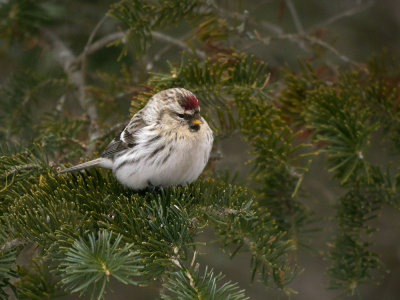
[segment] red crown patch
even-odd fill
[[[197,98],[194,96],[189,96],[185,98],[185,103],[183,104],[183,108],[186,110],[191,110],[196,108],[199,107],[199,103]]]

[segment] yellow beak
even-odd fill
[[[191,124],[195,125],[199,125],[204,123],[200,120],[198,119],[193,119],[192,121],[191,119]]]

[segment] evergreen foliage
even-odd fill
[[[18,267],[18,275],[19,279],[16,283],[17,299],[33,299],[37,300],[42,299],[52,299],[66,295],[57,285],[59,278],[54,278],[54,275],[51,273],[49,265],[45,261],[41,261],[34,258],[33,263],[26,267]]]
[[[316,157],[325,159],[334,184],[340,191],[332,221],[323,220],[336,228],[325,250],[317,251],[328,260],[329,287],[347,295],[358,294],[361,284],[370,284],[380,279],[385,268],[373,247],[378,228],[373,227],[371,221],[377,218],[384,207],[400,208],[400,177],[398,159],[388,159],[378,165],[371,157],[371,145],[378,144],[397,156],[400,149],[399,75],[400,63],[386,55],[375,56],[365,65],[353,63],[351,68],[333,69],[326,64],[324,55],[316,53],[314,63],[300,62],[299,70],[294,71],[288,66],[278,74],[260,58],[242,47],[242,42],[267,44],[247,14],[233,14],[223,10],[215,1],[147,1],[125,0],[105,5],[104,17],[95,25],[81,24],[74,40],[63,43],[61,11],[73,9],[63,2],[12,0],[0,3],[0,41],[6,55],[15,59],[13,51],[28,48],[26,56],[37,58],[37,63],[23,57],[14,64],[22,66],[0,86],[0,140],[0,297],[7,298],[11,293],[22,299],[49,299],[65,294],[87,295],[93,299],[101,299],[109,296],[111,278],[127,285],[158,285],[161,299],[247,299],[245,291],[211,266],[198,264],[199,246],[209,243],[201,234],[208,228],[212,228],[220,248],[230,256],[234,264],[237,253],[247,253],[249,260],[249,280],[260,281],[268,288],[276,288],[288,295],[294,293],[290,283],[305,267],[298,259],[298,251],[312,248],[313,232],[319,229],[315,222],[317,218],[307,202],[311,197],[303,184]],[[214,132],[217,145],[238,132],[250,149],[252,170],[246,182],[233,184],[214,167],[218,156],[215,152],[202,177],[188,186],[168,187],[161,190],[131,191],[120,185],[108,170],[92,169],[72,174],[58,175],[57,167],[95,157],[124,125],[123,121],[145,105],[152,94],[171,87],[186,87],[199,97],[202,110]],[[154,72],[148,71],[160,55],[173,46],[184,50]],[[27,266],[18,261],[21,251],[30,247],[37,249],[30,259],[35,263]],[[320,41],[316,44],[332,53],[331,46],[313,36],[304,34],[299,46],[308,47],[304,41]],[[90,54],[103,51],[108,55],[107,62],[115,72],[96,70],[103,57]],[[164,33],[176,29],[187,33],[180,39]],[[160,42],[168,44],[165,49],[157,49]],[[108,27],[100,29],[106,21]]]
[[[129,251],[135,245],[131,244],[120,247],[122,236],[118,235],[112,243],[112,231],[98,231],[97,240],[93,232],[88,237],[88,243],[82,240],[74,242],[71,248],[66,252],[65,257],[61,262],[59,268],[63,277],[61,282],[69,290],[75,292],[86,293],[91,288],[91,292],[92,298],[100,298],[103,294],[107,283],[111,276],[125,284],[138,284],[130,277],[140,275],[141,268],[140,259],[137,252]]]
[[[286,102],[293,107],[298,106],[301,100],[303,109],[299,114],[298,120],[303,116],[305,120],[305,125],[312,129],[313,135],[312,140],[320,145],[318,152],[326,154],[328,162],[328,171],[332,172],[346,192],[339,200],[337,214],[338,227],[336,236],[330,245],[332,249],[330,253],[331,265],[328,270],[332,278],[330,288],[341,288],[344,293],[353,294],[357,292],[357,288],[360,284],[376,279],[374,273],[381,265],[378,255],[370,250],[373,239],[372,234],[377,230],[367,223],[378,216],[380,210],[385,203],[398,207],[398,188],[396,183],[398,176],[395,170],[391,170],[394,162],[389,162],[386,172],[382,171],[382,167],[375,165],[368,161],[368,148],[375,132],[383,126],[385,130],[384,138],[393,139],[399,119],[394,107],[398,100],[397,90],[399,83],[385,82],[381,80],[376,82],[376,74],[373,67],[376,63],[376,57],[369,64],[370,74],[359,71],[344,72],[337,82],[329,84],[316,80],[306,88],[304,84],[307,78],[316,78],[316,74],[310,74],[308,70],[298,78],[290,75],[286,78],[290,84],[290,92],[285,91],[283,95]],[[385,67],[380,76],[390,76],[388,71]],[[289,95],[302,95],[300,99],[289,98]],[[387,110],[381,109],[377,110],[377,101],[379,106],[387,106]],[[384,91],[384,97],[381,92],[377,98],[376,90]],[[387,122],[392,125],[383,125]]]
[[[249,299],[244,294],[243,290],[238,290],[237,284],[227,282],[219,287],[216,285],[225,277],[221,274],[215,275],[213,270],[208,272],[208,268],[206,267],[202,275],[199,270],[195,271],[190,270],[177,272],[172,275],[164,286],[166,289],[177,296],[171,296],[164,294],[161,295],[161,299],[171,300],[172,299],[178,299],[182,300],[187,299],[210,299],[214,300],[221,299],[231,299],[236,300]]]
[[[21,247],[10,241],[6,234],[3,226],[0,233],[0,237],[2,245],[0,256],[0,297],[7,297],[7,293],[5,292],[4,288],[11,286],[10,281],[11,277],[16,277],[15,263],[16,259]]]
[[[137,0],[123,0],[113,4],[107,14],[119,20],[127,31],[123,42],[127,45],[132,44],[137,53],[144,52],[152,38],[152,30],[156,30],[166,25],[170,26],[175,24],[184,19],[190,19],[200,14],[198,10],[202,5],[204,1],[182,0],[171,2],[166,0],[145,3]],[[127,55],[127,48],[124,47],[123,55]],[[122,41],[121,40],[114,42],[118,46]]]

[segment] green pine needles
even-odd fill
[[[166,189],[160,192],[135,193],[122,187],[108,174],[95,171],[85,176],[67,175],[67,178],[55,174],[46,169],[36,170],[40,180],[27,188],[25,180],[24,186],[17,182],[7,188],[5,199],[14,199],[8,214],[3,219],[8,225],[16,230],[18,238],[39,245],[46,258],[59,264],[57,273],[61,277],[60,285],[71,292],[88,293],[94,298],[101,298],[111,276],[126,284],[145,284],[151,282],[155,276],[166,276],[171,285],[178,277],[179,271],[186,270],[184,263],[197,243],[194,238],[207,223],[214,224],[225,245],[234,245],[241,248],[245,242],[250,242],[250,251],[255,259],[262,262],[262,271],[266,277],[273,272],[284,272],[291,269],[286,256],[286,251],[290,246],[274,225],[273,219],[258,210],[253,201],[245,190],[213,181],[200,181],[190,187]],[[243,293],[236,291],[237,286],[229,283],[220,286],[215,283],[221,279],[222,275],[214,276],[212,272],[206,272],[202,280],[198,279],[200,294],[209,295],[218,298],[232,291],[232,299],[242,299]],[[282,278],[275,278],[277,285],[282,286]],[[257,262],[254,272],[258,271],[260,262]],[[201,278],[195,271],[192,276]],[[268,238],[268,248],[263,245]],[[184,280],[194,280],[189,277]]]
[[[172,274],[164,286],[173,296],[165,294],[161,294],[161,299],[169,300],[176,299],[182,300],[197,299],[208,299],[212,300],[225,299],[239,300],[250,299],[245,296],[244,291],[239,289],[236,283],[226,282],[222,284],[219,282],[224,279],[224,275],[220,274],[215,275],[213,270],[208,271],[208,267],[207,266],[202,274],[198,269],[198,265],[196,265],[197,270],[190,270],[176,272]]]
[[[328,276],[326,288],[337,290],[334,295],[364,295],[363,286],[378,282],[390,266],[385,265],[375,245],[379,225],[375,221],[386,207],[400,209],[400,168],[398,156],[400,149],[400,63],[386,55],[374,57],[364,65],[354,63],[339,68],[321,53],[315,53],[312,62],[286,67],[281,71],[251,50],[254,43],[264,47],[269,43],[253,19],[245,12],[236,14],[224,9],[217,1],[141,1],[95,2],[99,7],[78,1],[68,6],[61,2],[16,0],[0,4],[0,40],[2,61],[10,60],[17,71],[8,75],[0,87],[0,298],[15,296],[19,299],[50,299],[69,294],[97,299],[113,299],[113,282],[142,287],[153,286],[161,299],[249,299],[242,285],[255,282],[288,296],[301,290],[295,290],[293,280],[309,267],[300,259],[306,250],[325,259]],[[200,99],[202,112],[213,130],[216,140],[209,164],[199,179],[192,184],[155,190],[132,191],[120,185],[109,171],[96,168],[77,173],[58,175],[59,167],[95,157],[123,127],[131,114],[141,109],[153,94],[171,87],[185,87]],[[247,282],[233,283],[228,273],[209,262],[208,247],[212,242],[236,265],[239,256],[246,257]],[[236,151],[243,157],[249,149],[249,174],[231,158],[226,172],[219,149],[233,140],[246,145]],[[327,203],[325,196],[313,195],[309,182],[327,186],[334,204],[316,214],[315,203]],[[305,32],[300,47],[307,50],[308,42],[319,45],[310,54],[323,49],[335,54],[340,54],[324,41]],[[69,34],[65,32],[66,17],[74,29]],[[233,170],[238,168],[241,176],[233,183]],[[295,35],[286,34],[276,39],[296,39]],[[328,183],[320,181],[319,174],[327,175]],[[325,240],[321,241],[317,231],[323,231]]]
[[[133,244],[120,245],[121,243],[122,235],[117,235],[114,241],[112,241],[113,236],[112,231],[99,231],[96,237],[94,233],[89,234],[88,241],[75,241],[65,254],[65,258],[61,262],[59,266],[62,276],[61,282],[66,288],[72,292],[79,292],[82,294],[87,293],[90,289],[92,298],[101,298],[104,292],[106,285],[112,277],[125,284],[138,284],[132,278],[140,275],[143,267],[140,262],[140,258],[139,253],[131,250]]]
[[[376,230],[368,223],[378,216],[383,205],[388,204],[398,208],[399,199],[398,186],[398,165],[393,161],[388,160],[386,166],[375,165],[369,161],[371,141],[378,142],[378,136],[393,149],[398,148],[396,142],[390,145],[396,133],[400,115],[396,109],[399,83],[391,81],[382,81],[381,76],[393,74],[383,61],[379,75],[374,68],[379,58],[374,57],[369,64],[370,72],[366,74],[362,71],[352,72],[344,72],[336,82],[328,84],[314,79],[318,77],[307,69],[298,78],[292,75],[287,75],[288,89],[281,94],[285,104],[298,109],[297,118],[305,126],[311,129],[312,141],[319,146],[318,153],[325,154],[328,162],[328,171],[333,173],[333,178],[338,179],[346,194],[339,198],[336,218],[338,225],[337,232],[330,246],[331,267],[327,270],[332,277],[330,288],[343,290],[343,294],[357,294],[360,284],[372,282],[381,277],[376,271],[382,267],[378,254],[370,250]],[[307,86],[303,84],[308,78],[312,83]],[[384,134],[376,132],[384,128]],[[381,91],[378,98],[377,90]]]
[[[0,250],[0,297],[7,297],[7,293],[5,293],[4,288],[11,286],[10,280],[14,277],[16,277],[15,266],[15,262],[18,255],[21,249],[21,247],[16,240],[10,240],[8,236],[6,235],[6,231],[4,227],[1,227],[2,231],[0,233],[0,239],[2,246]]]

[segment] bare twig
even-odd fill
[[[81,106],[87,114],[90,120],[89,133],[88,131],[89,138],[89,142],[93,142],[101,134],[97,123],[98,115],[97,108],[94,103],[92,99],[87,96],[85,90],[85,84],[82,72],[77,66],[77,58],[67,46],[63,43],[60,38],[50,31],[46,29],[42,29],[43,35],[49,40],[52,45],[53,54],[56,59],[62,66],[72,84],[77,87],[78,100]],[[93,152],[94,148],[94,144],[90,143],[88,147],[88,151],[89,153]]]
[[[83,84],[85,87],[86,83],[85,81],[86,79],[86,75],[87,65],[86,63],[87,51],[91,44],[97,32],[105,21],[107,17],[106,14],[96,25],[92,32],[91,33],[85,46],[83,52],[79,57],[81,61],[81,71],[83,80]]]
[[[335,48],[331,45],[319,39],[312,36],[306,35],[302,36],[302,38],[306,40],[312,44],[315,44],[320,46],[324,48],[335,55],[340,59],[345,62],[353,65],[357,67],[361,66],[359,65],[361,64],[357,62],[353,60],[352,60],[343,54],[341,53]]]
[[[170,48],[171,50],[172,45],[170,44],[168,44],[164,47],[151,58],[149,58],[146,64],[146,69],[147,71],[151,71],[153,69],[154,63],[159,61],[164,53],[166,53]]]
[[[296,34],[287,33],[280,27],[274,24],[264,21],[260,22],[256,22],[250,18],[248,21],[253,26],[261,26],[265,29],[275,34],[274,36],[263,39],[259,37],[258,31],[255,31],[256,35],[256,39],[266,44],[269,44],[271,40],[278,40],[282,39],[291,41],[297,44],[302,49],[310,53],[310,50],[306,43],[319,45],[335,55],[341,60],[352,65],[359,67],[359,64],[341,53],[331,45],[315,37],[311,36],[304,31],[304,29],[292,0],[284,0],[289,9],[298,33]],[[213,0],[211,4],[214,10],[223,17],[243,20],[248,16],[245,14],[231,13],[217,6]],[[331,18],[331,19],[319,25],[325,24],[326,25],[336,21],[343,17],[352,15],[369,7],[375,1],[371,1],[361,8],[348,11]]]
[[[97,32],[103,24],[107,18],[107,15],[105,15],[97,24],[90,35],[86,45],[85,46],[84,51],[86,51],[88,49],[92,42]]]
[[[77,63],[81,61],[84,55],[89,55],[108,45],[116,40],[125,38],[126,32],[116,32],[107,35],[98,40],[92,44],[88,46],[85,52],[78,56]],[[187,44],[178,39],[172,37],[163,33],[152,31],[152,35],[155,39],[169,43],[193,54],[198,56],[203,59],[206,58],[206,54],[203,51],[199,50],[194,51],[194,50],[190,48]]]
[[[322,22],[318,24],[311,26],[314,28],[320,28],[325,27],[344,18],[353,16],[364,11],[372,6],[375,2],[376,1],[370,1],[363,4],[358,4],[357,6],[333,16],[325,21]]]
[[[9,249],[14,247],[17,246],[25,245],[26,243],[26,242],[21,240],[15,239],[10,241],[9,241],[3,245],[1,246],[0,251],[4,251],[9,250]]]
[[[4,187],[3,186],[0,190],[0,194],[1,193],[5,191],[11,186],[15,183],[14,182],[16,175],[19,171],[33,169],[39,169],[42,167],[39,165],[29,164],[25,164],[27,165],[16,166],[10,171],[1,176],[3,177],[1,178],[5,178],[5,182]],[[10,175],[13,175],[10,182],[8,182],[8,179]]]
[[[342,54],[335,48],[331,45],[315,37],[305,34],[304,35],[298,34],[281,34],[283,35],[279,35],[262,39],[260,41],[267,45],[271,42],[270,41],[275,39],[278,40],[288,40],[294,42],[300,46],[301,46],[301,42],[305,41],[311,44],[315,44],[320,46],[333,54],[338,57],[342,61],[353,65],[359,67],[360,65],[359,63],[349,58],[343,54]]]
[[[154,61],[156,62],[161,59],[162,55],[169,50],[172,46],[168,44],[164,47],[158,52],[154,55]]]
[[[159,50],[153,57],[149,59],[146,65],[146,70],[150,71],[153,67],[154,63],[159,61],[164,53],[171,49],[173,45],[171,44],[167,44],[167,45]],[[190,36],[191,36],[192,32],[190,32],[181,37],[179,37],[179,40],[184,40]]]
[[[10,171],[6,173],[5,173],[4,177],[9,177],[7,176],[13,175],[18,172],[23,170],[27,170],[37,168],[41,168],[41,166],[32,164],[24,164],[26,165],[16,166]]]
[[[283,34],[284,32],[284,30],[279,26],[269,22],[263,20],[263,21],[260,22],[261,26],[265,29],[268,30],[274,34]],[[254,23],[250,18],[250,21],[249,21],[251,24]]]
[[[285,0],[285,2],[289,10],[296,28],[297,32],[301,35],[305,34],[304,33],[304,29],[301,22],[296,9],[292,1],[293,0]],[[298,43],[300,48],[307,51],[308,50],[306,46],[302,40],[299,40]]]
[[[154,38],[174,45],[201,58],[201,59],[205,59],[206,55],[203,51],[199,50],[194,50],[191,48],[185,43],[178,39],[172,37],[163,33],[154,31],[153,30],[152,35]]]
[[[299,17],[296,9],[292,1],[293,0],[285,0],[285,2],[289,10],[298,33],[303,34],[304,34],[304,29]]]
[[[76,60],[78,64],[83,58],[83,56],[87,56],[103,48],[112,42],[116,40],[124,38],[124,37],[126,33],[122,32],[117,32],[106,35],[95,42],[89,45],[88,46],[86,50],[78,56]]]
[[[238,12],[233,13],[225,10],[219,7],[215,2],[216,1],[211,1],[211,5],[214,10],[222,17],[224,18],[235,19],[239,20],[243,22],[247,19],[250,25],[255,27],[259,25],[260,25],[265,29],[269,31],[274,34],[280,34],[284,33],[283,29],[279,26],[270,22],[264,20],[260,21],[255,21],[250,18],[249,17],[248,13],[236,13]]]

